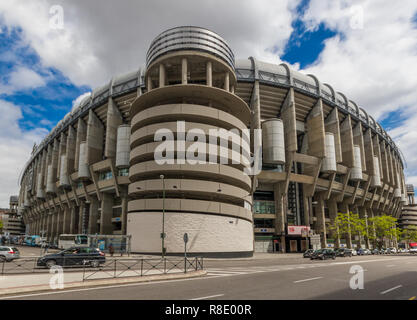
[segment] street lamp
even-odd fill
[[[162,252],[161,255],[163,259],[165,255],[164,239],[165,237],[164,227],[165,219],[165,184],[164,175],[160,175],[161,180],[162,178],[163,188],[163,209],[162,222],[162,226],[161,241],[162,249],[161,247]]]

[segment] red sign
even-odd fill
[[[412,247],[417,247],[417,243],[409,243],[409,246]]]
[[[308,226],[288,226],[288,235],[302,235],[303,233],[308,234],[310,227]],[[303,231],[304,229],[304,233]]]

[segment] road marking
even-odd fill
[[[214,295],[202,297],[190,299],[191,300],[201,300],[208,299],[216,297],[224,296],[224,294],[216,294],[218,295]]]
[[[388,265],[385,267],[394,267],[396,265]]]
[[[314,277],[316,278],[312,278],[300,280],[294,281],[294,283],[299,283],[309,281],[315,280],[323,278],[324,277]]]
[[[381,295],[382,293],[382,295],[397,289],[402,287],[402,285],[398,285],[398,286],[388,289],[380,293]]]
[[[409,298],[409,300],[413,300],[417,297],[416,296],[412,296],[414,297]]]

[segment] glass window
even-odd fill
[[[121,176],[129,176],[129,168],[121,168],[120,170],[119,168],[118,175]]]
[[[106,171],[108,172],[101,172],[99,175],[99,180],[108,180],[112,178],[113,176],[111,171]]]

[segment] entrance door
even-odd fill
[[[301,251],[303,252],[307,250],[307,240],[301,240]]]
[[[290,252],[297,252],[297,240],[290,240]]]

